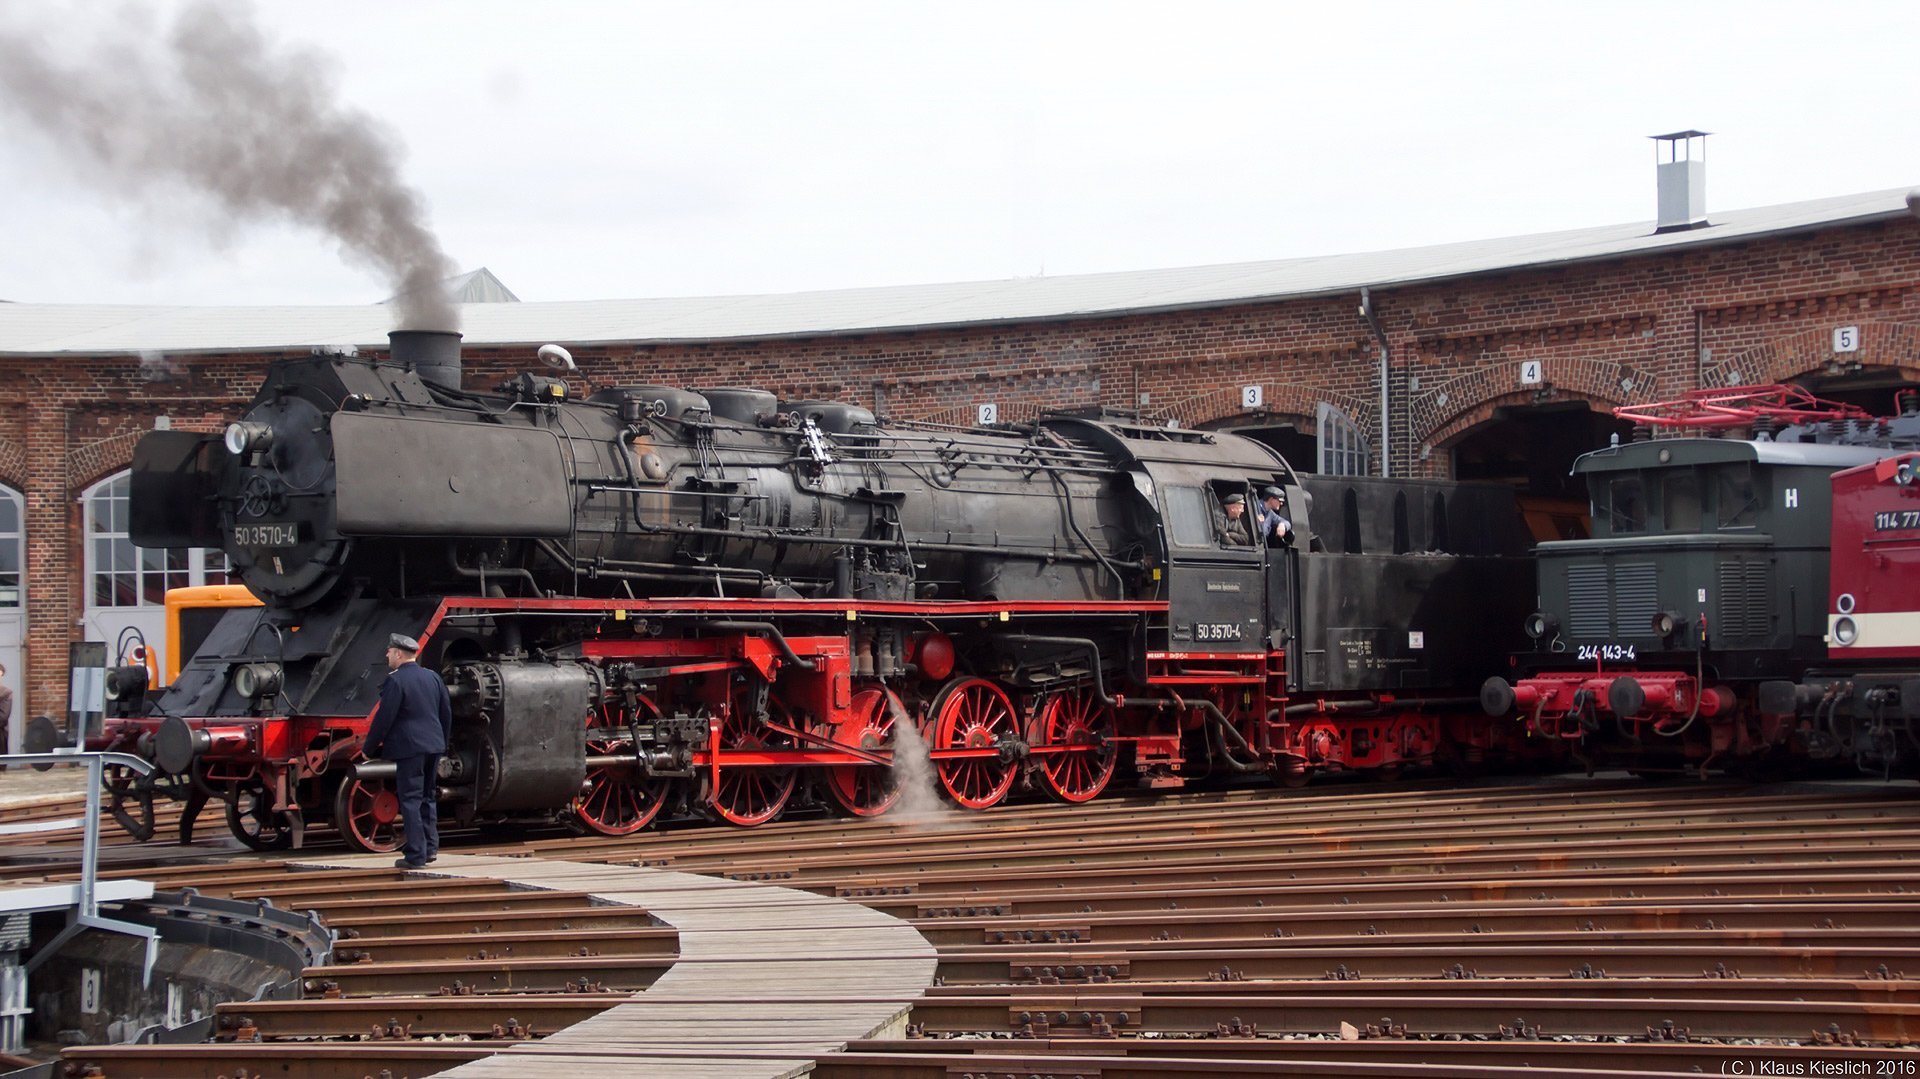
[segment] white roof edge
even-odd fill
[[[1610,261],[1908,218],[1907,187],[1783,205],[1710,214],[1708,227],[1656,235],[1648,222],[1405,249],[1233,264],[1039,278],[860,288],[783,294],[461,305],[469,347],[533,346],[540,343],[661,345],[897,333],[1192,310],[1443,283],[1493,273]],[[383,347],[394,309],[385,305],[238,307],[28,304],[0,302],[0,355],[111,355],[141,352],[265,352],[329,346]]]
[[[5,887],[0,889],[0,913],[13,912],[56,910],[74,906],[80,902],[82,890],[81,883],[56,883]],[[152,898],[154,890],[153,882],[133,879],[96,880],[94,896],[96,902],[117,902]]]

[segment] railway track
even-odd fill
[[[1253,791],[868,821],[669,831],[623,840],[538,838],[461,847],[463,853],[690,873],[862,905],[908,923],[938,951],[934,975],[897,1038],[851,1040],[842,1052],[811,1055],[813,1075],[839,1079],[1067,1076],[1767,1074],[1920,1075],[1920,803],[1912,788],[1857,783],[1760,788],[1560,781],[1473,789]],[[75,1074],[344,1076],[514,1073],[486,1068],[508,1046],[529,1048],[654,984],[676,965],[679,934],[639,908],[597,904],[585,888],[517,889],[497,878],[441,879],[382,868],[302,868],[252,855],[199,865],[165,864],[175,852],[155,846],[106,872],[318,913],[342,935],[332,966],[305,971],[306,1001],[221,1006],[214,1045],[67,1048]],[[598,1046],[611,1070],[646,1047]],[[768,934],[753,944],[771,954],[805,937]],[[789,1062],[769,1041],[740,1059]],[[688,1075],[711,1061],[698,1050],[679,1050]]]

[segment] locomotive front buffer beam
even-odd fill
[[[1736,706],[1736,695],[1727,686],[1702,686],[1692,673],[1671,671],[1584,671],[1541,673],[1510,684],[1496,675],[1482,685],[1481,707],[1492,717],[1508,716],[1518,708],[1530,735],[1573,740],[1599,730],[1602,714],[1629,725],[1630,736],[1639,738],[1648,724],[1656,735],[1678,735],[1692,719],[1731,716]]]

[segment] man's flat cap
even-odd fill
[[[1245,501],[1244,496],[1240,494],[1236,493],[1227,495],[1223,500],[1223,504],[1227,505],[1240,504]]]
[[[1286,497],[1283,490],[1276,486],[1267,486],[1262,491],[1262,498],[1277,498],[1284,501]]]
[[[414,638],[398,633],[392,633],[389,639],[389,646],[408,652],[418,652],[420,647],[419,642]]]

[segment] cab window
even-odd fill
[[[1699,532],[1701,524],[1701,499],[1697,480],[1691,469],[1669,473],[1662,481],[1663,528],[1670,532]]]
[[[1646,529],[1646,507],[1642,484],[1638,476],[1613,479],[1609,485],[1609,518],[1610,530],[1614,535],[1641,532]]]
[[[1170,486],[1166,488],[1167,517],[1174,544],[1184,546],[1212,546],[1214,542],[1213,516],[1216,511],[1207,491],[1201,487],[1183,486]]]
[[[1752,527],[1756,521],[1758,505],[1751,469],[1744,464],[1720,470],[1717,477],[1715,495],[1718,527],[1725,529],[1731,528]]]

